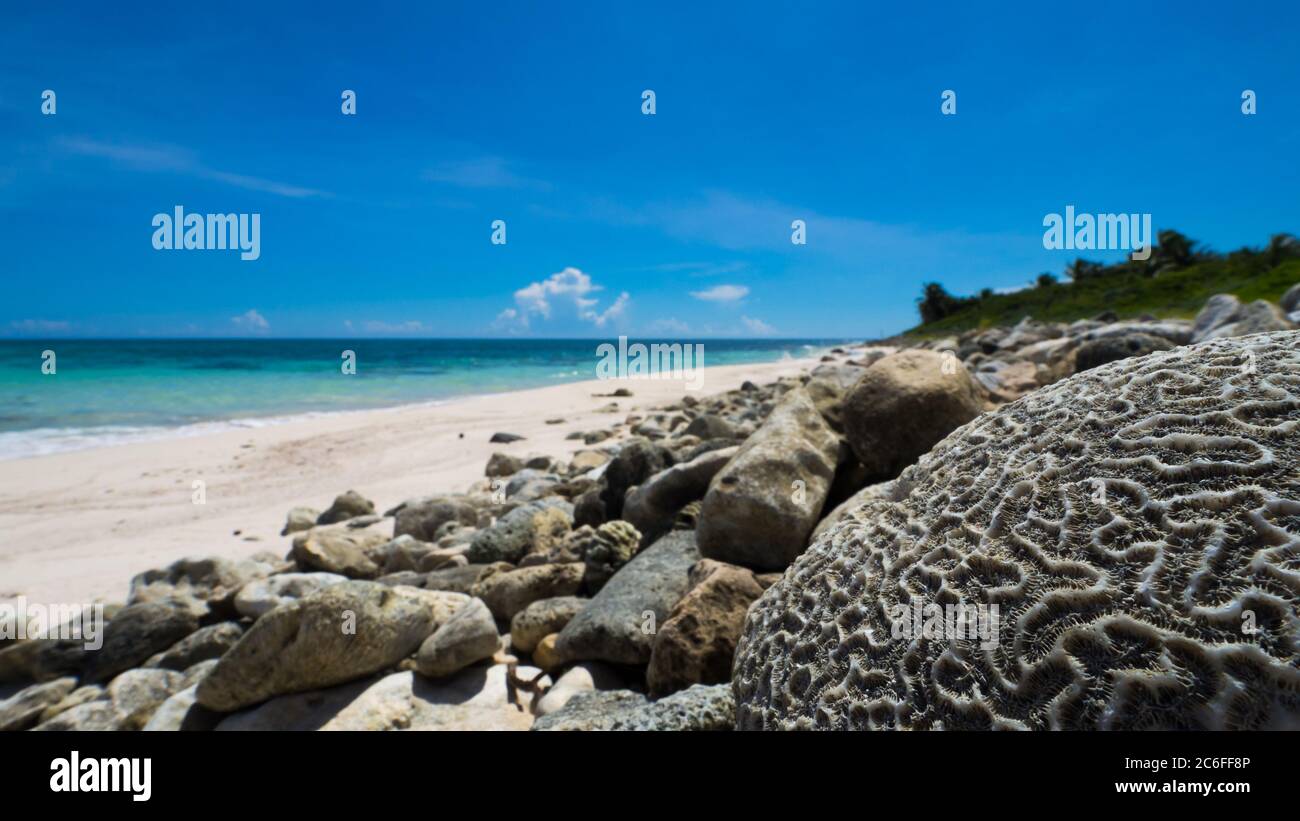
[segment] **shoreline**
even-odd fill
[[[263,551],[287,553],[290,539],[278,535],[289,508],[307,504],[325,507],[342,489],[355,488],[386,510],[411,497],[462,491],[483,476],[483,465],[496,450],[517,455],[542,453],[568,459],[577,450],[602,447],[564,438],[570,432],[609,428],[630,414],[679,399],[687,393],[683,380],[638,379],[592,380],[382,408],[329,412],[267,425],[153,439],[0,461],[0,531],[8,535],[0,550],[0,603],[24,594],[31,601],[82,603],[124,601],[131,576],[187,556],[218,555],[237,559]],[[807,371],[818,363],[820,353],[806,357],[707,367],[702,388],[690,394],[703,397],[735,388],[747,380],[762,382]],[[497,445],[487,441],[497,431],[525,436],[523,441]],[[194,481],[204,482],[205,504],[193,503]],[[617,387],[633,391],[630,398],[609,397]],[[564,418],[564,424],[546,424],[551,418]],[[617,412],[600,410],[617,402]]]

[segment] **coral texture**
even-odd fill
[[[732,675],[740,728],[1039,729],[1298,728],[1300,719],[1300,332],[1281,332],[1210,342],[1104,365],[1029,395],[956,430],[901,476],[894,500],[871,500],[826,532],[751,608]],[[899,607],[928,604],[998,605],[998,628],[989,639],[909,632]]]

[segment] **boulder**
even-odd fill
[[[1080,345],[1076,352],[1076,371],[1083,371],[1121,359],[1146,355],[1161,350],[1167,350],[1174,347],[1172,343],[1163,338],[1141,333],[1134,333],[1123,336],[1111,336],[1087,341]]]
[[[573,506],[564,500],[550,497],[527,503],[512,510],[490,526],[476,533],[465,555],[469,563],[486,564],[503,561],[517,564],[529,552],[546,552],[562,543],[572,527]]]
[[[279,535],[285,536],[298,532],[308,530],[315,526],[317,520],[320,516],[320,511],[309,507],[293,507],[286,516],[286,524]]]
[[[655,474],[626,495],[623,513],[624,519],[640,532],[643,546],[652,543],[670,530],[677,512],[691,502],[703,499],[713,478],[739,450],[737,445],[706,452],[687,462],[677,464]]]
[[[729,682],[734,653],[749,605],[764,592],[752,573],[747,569],[706,559],[695,565],[690,572],[692,587],[672,609],[656,634],[646,676],[650,694],[657,696],[681,690],[693,684],[713,684]]]
[[[394,538],[407,535],[419,541],[436,542],[439,537],[439,530],[450,521],[469,527],[477,526],[480,510],[463,496],[433,496],[407,501],[390,512],[395,516],[394,529]]]
[[[352,489],[336,497],[331,506],[320,515],[317,520],[317,525],[328,525],[343,522],[354,517],[370,515],[375,513],[375,504]]]
[[[164,568],[148,570],[132,578],[127,605],[166,600],[187,603],[199,618],[213,617],[228,618],[234,615],[233,599],[239,589],[249,582],[267,576],[273,569],[270,565],[250,560],[238,561],[215,557],[181,559]]]
[[[519,457],[501,452],[495,452],[490,456],[485,469],[485,475],[489,478],[496,478],[509,476],[523,469],[523,460]]]
[[[174,693],[182,689],[185,675],[176,671],[157,669],[133,669],[125,672],[113,679],[106,688],[107,695],[118,717],[118,729],[137,730],[142,728],[158,708]]]
[[[1200,342],[1209,337],[1212,331],[1231,322],[1233,315],[1241,308],[1241,302],[1232,294],[1217,294],[1210,297],[1195,318],[1190,342]]]
[[[693,533],[689,531],[674,531],[644,550],[615,574],[594,598],[561,631],[556,642],[556,654],[562,661],[598,660],[621,664],[646,664],[650,658],[655,631],[688,588],[689,570],[700,557]]]
[[[734,729],[735,720],[735,702],[730,685],[696,685],[656,701],[648,701],[643,695],[627,690],[591,691],[574,694],[561,708],[537,719],[532,729],[539,731],[713,731]]]
[[[37,723],[44,711],[57,704],[67,697],[76,687],[76,679],[72,677],[65,677],[32,685],[1,701],[0,702],[0,732],[25,730]]]
[[[263,730],[288,731],[323,730],[525,730],[531,727],[534,717],[521,703],[509,684],[507,663],[485,667],[473,667],[444,680],[432,681],[408,671],[312,692],[278,697],[257,708],[227,716],[217,727],[218,731]],[[542,671],[520,665],[515,675],[529,679]]]
[[[388,541],[381,532],[330,527],[318,528],[298,534],[293,540],[292,555],[300,567],[308,571],[321,571],[358,579],[372,579],[380,574],[381,568],[371,555],[374,550]]]
[[[582,588],[584,567],[581,563],[562,563],[541,565],[485,574],[474,587],[473,595],[483,600],[496,618],[507,623],[518,613],[534,602],[544,599],[577,594]]]
[[[482,600],[475,598],[459,609],[450,619],[435,630],[421,645],[417,654],[417,668],[422,675],[431,678],[443,678],[479,661],[491,658],[500,646],[500,640],[492,614]]]
[[[247,584],[236,594],[234,606],[240,616],[257,619],[276,608],[334,585],[346,582],[348,577],[334,573],[316,572],[312,573],[289,573],[279,574]]]
[[[602,521],[621,518],[625,495],[629,489],[644,482],[651,476],[671,466],[673,458],[671,452],[645,438],[628,439],[607,467],[603,475],[605,486],[600,495],[604,508]]]
[[[610,666],[597,662],[587,662],[574,665],[562,675],[538,702],[536,710],[536,715],[541,716],[558,711],[575,695],[586,692],[620,689],[625,686],[622,677]]]
[[[209,731],[215,728],[223,715],[207,709],[197,703],[197,685],[191,685],[169,696],[157,709],[141,729],[145,731]]]
[[[580,556],[585,565],[584,587],[590,595],[598,592],[611,577],[637,554],[643,541],[637,529],[626,521],[614,520],[605,523],[596,528],[585,526],[572,534],[568,547]]]
[[[954,430],[980,414],[983,406],[972,378],[961,364],[934,352],[909,350],[882,359],[867,369],[844,403],[845,427],[848,440],[858,458],[873,476],[883,480],[892,478]]]
[[[220,712],[229,712],[286,693],[317,689],[363,677],[391,666],[408,657],[457,608],[467,602],[467,597],[452,593],[437,593],[402,587],[391,588],[372,582],[350,581],[332,586],[264,614],[247,632],[237,645],[222,657],[213,671],[199,684],[197,703]]]
[[[512,616],[510,624],[511,648],[516,652],[531,654],[541,640],[549,634],[558,633],[579,612],[589,603],[588,599],[575,596],[559,596],[535,601]]]
[[[1283,295],[1280,300],[1280,306],[1283,312],[1290,314],[1300,310],[1300,282],[1289,288]]]
[[[714,477],[703,500],[697,533],[702,556],[763,569],[785,568],[803,549],[829,492],[838,461],[839,442],[802,387],[789,390],[761,426]]]
[[[161,600],[129,605],[121,610],[104,628],[102,647],[86,652],[86,662],[81,679],[83,683],[101,683],[111,680],[121,672],[141,665],[156,653],[166,650],[199,628],[199,623],[194,611],[186,603],[173,600]]]
[[[243,635],[243,629],[238,622],[227,621],[201,628],[181,640],[166,650],[154,655],[145,662],[144,667],[157,668],[175,671],[183,671],[202,661],[218,658],[234,646]]]

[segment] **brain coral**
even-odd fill
[[[750,610],[732,671],[740,728],[1023,729],[1300,728],[1300,615],[1300,332],[1282,332],[1215,341],[1104,365],[1029,395],[958,429],[903,474],[891,499],[871,501],[828,530]],[[998,606],[997,629],[981,638],[969,629],[918,633],[912,616],[927,605]]]

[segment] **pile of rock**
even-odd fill
[[[969,447],[962,476],[947,476],[929,503],[941,505],[978,478],[985,439],[971,441],[972,419],[988,429],[988,412],[1081,371],[1203,340],[1292,326],[1284,311],[1220,295],[1193,322],[1105,317],[1066,324],[1025,322],[919,344],[838,348],[804,376],[678,402],[574,435],[588,445],[567,459],[512,453],[519,437],[503,436],[481,479],[465,492],[413,498],[383,512],[357,491],[346,491],[323,511],[295,507],[286,518],[287,556],[185,560],[134,578],[125,607],[111,609],[101,648],[72,641],[22,641],[0,646],[0,682],[28,684],[0,704],[0,729],[716,729],[734,726],[737,713],[730,680],[747,613],[755,606],[740,664],[743,724],[790,724],[771,715],[755,673],[766,662],[772,626],[816,632],[823,621],[781,622],[774,608],[803,612],[790,585],[808,586],[806,550],[820,556],[865,514],[906,498],[928,453]],[[863,586],[851,582],[817,606],[872,608]],[[1003,586],[998,566],[971,566],[968,571]],[[794,690],[804,684],[797,669],[783,667]],[[1180,460],[1174,443],[1162,459]]]

